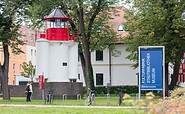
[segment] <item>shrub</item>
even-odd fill
[[[148,92],[146,95],[146,99],[152,99],[156,96],[152,93],[154,92]]]
[[[109,92],[111,94],[118,94],[118,88],[122,89],[123,93],[132,94],[136,95],[134,94],[138,93],[138,86],[110,86],[110,91]],[[95,91],[94,89],[95,93],[95,94],[99,95],[106,94],[108,93],[107,91],[107,87],[105,86],[98,86],[100,87],[95,87]],[[84,95],[86,95],[86,91],[87,92],[85,87],[84,86],[83,91]]]
[[[124,100],[127,100],[131,98],[131,96],[129,94],[125,93],[123,97]]]
[[[157,113],[164,114],[175,114],[184,113],[185,107],[185,98],[184,96],[185,88],[179,88],[175,89],[175,90],[171,92],[171,96],[166,98],[167,99],[161,100],[163,99],[157,100],[159,101],[155,104],[151,103],[147,108],[147,112],[153,114],[159,114]]]
[[[173,91],[170,92],[170,97],[173,98],[181,96],[184,96],[185,92],[185,88],[180,87],[178,88],[177,88]]]

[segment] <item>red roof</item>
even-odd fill
[[[58,8],[60,7],[56,7],[49,15],[44,18],[46,20],[53,20],[57,19],[64,20],[69,20],[69,16],[68,18],[61,9]]]

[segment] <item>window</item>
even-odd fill
[[[56,21],[55,19],[55,26],[53,27],[57,28],[61,28],[61,22],[58,18]]]
[[[15,64],[13,64],[13,69],[15,69]]]
[[[103,73],[97,73],[96,76],[96,85],[103,85]]]
[[[97,49],[96,54],[96,61],[103,61],[103,51],[98,51]]]
[[[70,79],[70,81],[71,83],[76,82],[76,79]]]
[[[31,35],[31,41],[35,41],[35,37],[33,33]]]
[[[80,81],[80,74],[78,74],[78,78]]]
[[[34,52],[36,57],[36,50]]]
[[[65,62],[63,62],[63,66],[67,66],[67,63]]]
[[[20,63],[19,67],[19,71],[23,70],[22,69],[22,65]]]
[[[33,49],[31,49],[31,57],[33,54]]]

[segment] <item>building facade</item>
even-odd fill
[[[122,39],[120,39],[120,41],[115,45],[115,49],[122,53],[117,57],[111,55],[111,53],[109,49],[106,49],[102,51],[95,51],[91,53],[91,62],[92,62],[94,78],[95,86],[107,86],[111,85],[111,86],[130,85],[137,85],[138,83],[138,77],[136,74],[138,73],[138,69],[135,69],[131,66],[135,64],[135,63],[125,58],[128,56],[128,52],[126,52],[126,47],[123,43]],[[125,8],[123,7],[116,7],[117,13],[112,14],[112,18],[109,22],[114,28],[115,31],[124,38],[124,36],[127,36],[128,34],[124,29],[124,24],[126,21],[124,18],[124,12]],[[83,74],[81,66],[81,64],[79,61],[79,73],[78,80],[84,82]],[[85,83],[82,84],[85,86]]]
[[[18,47],[25,53],[21,53],[18,55],[14,55],[16,54],[12,53],[12,49],[10,47],[9,50],[10,57],[9,60],[9,71],[8,78],[9,76],[8,84],[11,85],[19,85],[24,84],[31,79],[27,78],[26,78],[22,76],[21,77],[21,72],[23,71],[22,67],[22,63],[31,61],[34,66],[36,63],[35,58],[36,60],[36,53],[35,42],[39,33],[37,30],[34,30],[29,28],[25,26],[21,26],[21,28],[19,30],[19,39],[24,41],[26,44]],[[2,50],[1,53],[1,60],[3,63],[3,55],[4,55]]]

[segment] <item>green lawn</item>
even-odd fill
[[[0,107],[0,113],[3,114],[50,114],[48,113],[53,114],[143,114],[145,113],[145,109],[137,108],[130,109],[116,108],[111,108],[107,109],[103,108],[64,108],[52,107],[40,108],[32,106],[28,107]],[[1,97],[0,100],[0,104],[20,104],[39,105],[46,105],[43,100],[38,100],[32,99],[32,102],[26,102],[25,98],[13,97],[12,97],[10,101],[4,100]],[[95,106],[118,106],[118,98],[116,97],[111,97],[108,102],[106,97],[97,97],[92,107]],[[53,104],[50,105],[55,106],[85,106],[85,99],[80,99],[82,100],[64,100],[66,101],[60,100],[54,100]],[[125,106],[138,106],[141,104],[137,102],[133,99],[127,100],[124,101],[120,107]]]
[[[111,97],[108,101],[106,97],[96,97],[95,101],[96,102],[92,104],[95,106],[118,106],[118,97]],[[87,104],[87,102],[84,97],[84,99],[78,100],[67,100],[63,101],[62,99],[60,100],[61,99],[54,100],[52,105],[68,105],[83,106],[86,104]],[[28,104],[28,102],[26,102],[26,98],[20,97],[11,97],[11,100],[10,101],[4,100],[1,99],[3,98],[0,98],[0,104]],[[134,99],[136,98],[134,98],[127,100],[123,100],[122,106],[137,106],[141,103],[139,103]],[[40,100],[32,99],[32,102],[29,102],[29,104],[34,104],[43,105],[46,103],[42,100]],[[143,104],[142,105],[143,107]]]
[[[3,114],[144,114],[144,110],[132,109],[101,109],[97,108],[99,109],[90,108],[84,109],[86,108],[44,108],[28,107],[0,107],[0,113]]]

